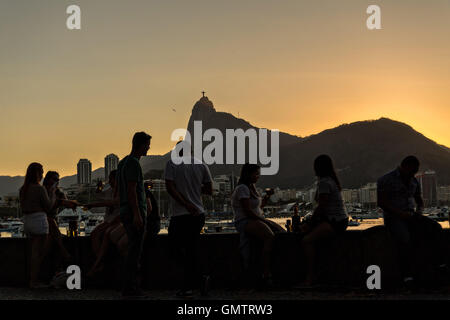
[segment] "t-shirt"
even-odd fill
[[[334,180],[330,177],[323,177],[319,179],[317,186],[316,199],[317,201],[320,194],[328,194],[329,198],[328,205],[323,208],[323,212],[328,218],[336,221],[340,221],[347,218],[348,215],[345,209],[341,193],[337,185]]]
[[[244,209],[241,204],[240,199],[250,199],[249,201],[250,205],[250,209],[258,216],[263,217],[261,208],[261,204],[262,200],[260,196],[256,197],[252,196],[249,189],[247,185],[243,184],[239,184],[235,189],[231,197],[231,204],[233,209],[235,222],[239,221],[247,217],[247,215]]]
[[[132,219],[133,213],[129,204],[128,199],[128,182],[136,182],[136,190],[138,207],[142,217],[145,217],[147,209],[142,170],[138,158],[128,155],[123,159],[119,162],[117,175],[119,191],[120,201],[120,214],[122,218]]]
[[[37,184],[33,184],[28,186],[26,193],[20,192],[20,203],[23,214],[29,214],[39,212],[43,212],[50,213],[53,208],[56,199],[50,199],[48,195],[47,190],[41,185]]]
[[[192,157],[190,163],[185,163],[175,164],[171,159],[167,162],[165,170],[165,179],[174,182],[177,191],[187,200],[197,207],[198,211],[201,213],[205,213],[201,197],[201,190],[202,184],[211,183],[212,181],[211,174],[207,165],[203,163],[199,160]],[[170,197],[170,201],[172,212],[172,216],[178,216],[190,214],[186,208],[177,202],[174,198]]]

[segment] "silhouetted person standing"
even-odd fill
[[[31,163],[27,169],[24,183],[20,190],[20,203],[23,214],[24,226],[24,230],[31,243],[30,272],[29,286],[33,289],[49,287],[48,285],[39,281],[39,274],[42,262],[47,253],[48,247],[49,224],[46,216],[57,206],[55,198],[50,199],[47,192],[47,189],[40,184],[43,177],[43,168],[41,164],[37,163]],[[55,191],[55,186],[50,189],[51,193]]]
[[[403,160],[398,168],[380,178],[377,182],[377,186],[378,206],[384,210],[384,223],[398,245],[401,269],[404,285],[410,287],[413,282],[413,278],[412,265],[415,251],[415,247],[429,241],[433,242],[439,246],[443,243],[439,239],[442,230],[441,226],[436,222],[422,215],[424,204],[421,194],[421,188],[419,183],[415,176],[419,169],[420,164],[418,159],[414,156],[408,156]]]
[[[72,260],[72,256],[70,254],[64,246],[62,240],[62,236],[59,230],[58,225],[56,219],[57,214],[60,207],[64,207],[74,209],[78,206],[78,202],[73,200],[68,200],[65,194],[58,186],[60,180],[58,172],[54,171],[48,171],[45,176],[43,181],[43,185],[46,189],[49,197],[52,202],[57,202],[58,204],[53,207],[50,213],[47,214],[47,218],[49,227],[49,239],[54,241],[59,252],[59,256],[61,256],[66,264]],[[64,266],[60,265],[58,267],[62,268]],[[61,261],[57,260],[61,265]]]
[[[197,273],[196,266],[198,239],[205,222],[205,212],[201,197],[202,194],[212,195],[212,179],[208,166],[196,158],[187,156],[184,158],[182,149],[179,154],[183,158],[184,162],[176,165],[171,159],[167,163],[165,171],[165,178],[166,188],[170,196],[172,213],[168,230],[170,240],[176,252],[177,257],[182,265],[184,274],[182,288],[177,294],[177,296],[184,297],[189,297],[193,295],[193,289],[195,288]]]
[[[139,162],[140,158],[147,155],[150,145],[151,136],[143,132],[138,132],[133,136],[131,153],[119,162],[117,172],[117,177],[120,201],[120,218],[125,229],[128,239],[128,251],[125,259],[124,284],[122,295],[127,298],[139,298],[145,296],[138,286],[137,279],[138,266],[141,253],[141,245],[143,241],[145,220],[147,209],[146,199],[142,169]]]

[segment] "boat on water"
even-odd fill
[[[359,211],[349,211],[349,213],[353,218],[361,220],[364,219],[378,219],[383,217],[382,213],[378,210],[374,210],[368,211],[363,210]]]
[[[442,208],[433,208],[424,213],[425,216],[436,221],[447,221],[449,218],[449,211],[448,207],[444,207]]]
[[[236,232],[235,226],[233,221],[225,220],[226,221],[214,220],[207,221],[205,223],[203,230],[204,233],[220,233],[224,232],[229,233]]]
[[[68,234],[70,224],[76,222],[77,230],[79,235],[84,236],[82,235],[88,236],[95,228],[98,225],[104,221],[104,213],[93,213],[88,210],[84,210],[79,207],[78,206],[75,210],[71,209],[64,209],[56,216],[57,220],[60,230],[63,234]]]
[[[351,226],[359,226],[361,223],[357,220],[353,219],[350,215],[349,218],[348,224],[349,228]]]
[[[12,237],[23,237],[23,223],[20,219],[14,218],[16,219],[9,219],[0,221],[0,233],[7,234],[11,236]]]

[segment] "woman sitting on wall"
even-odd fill
[[[307,274],[304,283],[301,284],[302,287],[311,287],[315,282],[315,267],[316,245],[319,240],[324,240],[341,233],[345,231],[348,225],[348,216],[345,209],[341,194],[341,186],[334,169],[332,159],[327,155],[319,155],[314,162],[314,170],[318,180],[315,200],[318,204],[308,222],[301,225],[301,231],[304,235],[301,245],[305,255],[307,267]]]
[[[121,224],[119,216],[119,199],[117,190],[116,179],[117,170],[112,170],[108,177],[110,188],[103,192],[103,201],[89,204],[84,207],[87,210],[98,207],[105,207],[106,209],[103,223],[99,224],[93,231],[90,236],[91,238],[92,248],[97,258],[87,276],[93,276],[103,269],[103,260],[108,250],[110,243],[110,236],[112,231]]]
[[[281,226],[274,222],[263,217],[262,209],[266,204],[268,200],[273,193],[272,189],[263,198],[257,191],[255,185],[260,176],[260,167],[255,164],[243,164],[239,181],[237,186],[233,192],[231,202],[234,214],[235,226],[240,235],[240,248],[247,268],[250,254],[249,237],[253,237],[263,244],[263,268],[262,279],[264,284],[270,286],[272,282],[271,267],[270,268],[271,256],[275,232],[286,232]]]

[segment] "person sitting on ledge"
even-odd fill
[[[318,178],[315,200],[318,204],[309,220],[301,225],[300,230],[303,236],[301,246],[304,252],[306,261],[307,272],[305,280],[299,287],[310,287],[314,285],[316,281],[315,267],[316,245],[318,241],[328,239],[333,236],[341,233],[345,231],[348,225],[348,215],[345,209],[341,193],[341,186],[334,169],[332,159],[327,155],[319,155],[314,162],[314,169],[315,173]]]
[[[145,236],[145,242],[155,236],[159,233],[161,228],[160,217],[158,210],[158,205],[156,200],[151,191],[152,186],[152,182],[145,182],[144,187],[146,195],[147,210]],[[119,253],[122,257],[126,257],[128,242],[127,235],[122,223],[119,223],[113,227],[109,233],[109,239],[117,248]]]
[[[253,237],[263,244],[263,269],[262,280],[264,286],[272,286],[271,261],[271,256],[274,238],[274,234],[280,232],[286,232],[281,226],[274,222],[263,217],[262,209],[266,204],[273,192],[272,188],[263,198],[257,191],[255,185],[260,176],[260,165],[247,163],[242,166],[239,182],[231,196],[231,202],[234,214],[234,218],[236,230],[240,233],[240,249],[243,255],[245,266],[247,269],[250,254],[249,237]]]
[[[110,236],[112,231],[121,224],[119,214],[120,213],[119,206],[119,198],[116,186],[116,178],[117,170],[112,170],[108,177],[110,188],[102,192],[104,195],[104,200],[100,202],[90,203],[83,207],[87,210],[97,207],[106,207],[104,222],[98,225],[91,234],[92,248],[97,258],[88,275],[92,277],[103,269],[103,259],[106,254],[110,244]]]
[[[402,160],[399,167],[393,171],[379,178],[377,182],[377,195],[378,206],[383,209],[383,213],[384,223],[387,229],[392,235],[397,244],[400,261],[400,266],[403,279],[403,285],[407,288],[413,288],[414,282],[412,268],[412,264],[416,248],[420,245],[425,243],[429,246],[430,250],[440,253],[444,252],[442,238],[442,228],[438,222],[434,221],[427,217],[422,216],[424,204],[421,194],[421,188],[419,183],[415,176],[419,169],[420,164],[418,159],[414,156],[408,156]],[[441,253],[436,255],[434,262],[441,267],[446,266],[443,262]]]

